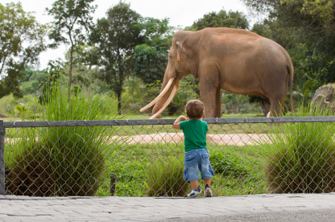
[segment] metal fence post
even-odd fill
[[[5,193],[5,128],[3,125],[3,120],[0,120],[0,195],[4,195]]]

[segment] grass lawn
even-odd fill
[[[169,143],[165,144],[161,143],[115,144],[111,143],[105,153],[106,169],[103,174],[103,183],[98,190],[97,195],[102,196],[106,196],[110,195],[109,189],[110,185],[110,175],[113,174],[117,176],[116,191],[116,195],[121,196],[147,196],[150,188],[155,186],[149,181],[159,181],[163,183],[172,178],[149,178],[153,176],[148,170],[149,165],[159,168],[164,163],[163,169],[169,170],[170,164],[179,164],[183,168],[183,162],[181,157],[183,157],[183,142],[178,143]],[[237,195],[256,194],[265,193],[263,166],[266,158],[267,148],[263,146],[244,146],[218,145],[212,143],[208,145],[208,149],[211,155],[211,162],[216,173],[213,179],[213,191],[216,196]],[[224,124],[220,125],[209,125],[210,134],[247,133],[263,133],[267,125],[263,124]],[[154,134],[158,132],[181,132],[172,128],[172,125],[160,126],[131,126],[113,127],[113,135],[118,136],[129,136],[141,134]],[[12,138],[11,142],[16,143],[16,138],[20,139],[26,137],[29,133],[38,134],[27,129],[27,130],[12,128],[7,131],[6,138]],[[11,158],[15,153],[21,150],[9,149],[7,142],[6,153],[6,164],[11,163]],[[140,115],[125,116],[123,119],[146,119],[150,116]],[[232,117],[247,117],[247,115],[226,115]],[[179,162],[170,162],[172,158],[179,158]],[[47,130],[39,128],[35,130]],[[172,175],[168,173],[163,175]]]
[[[105,173],[105,183],[99,188],[98,195],[102,196],[109,195],[109,175],[112,173],[117,175],[118,181],[116,185],[117,196],[147,196],[148,190],[152,187],[159,187],[164,186],[166,181],[172,178],[159,178],[148,171],[148,167],[154,165],[158,169],[163,163],[167,172],[172,167],[171,164],[178,164],[183,168],[183,152],[183,143],[169,144],[156,143],[156,144],[117,145],[113,147],[107,158],[107,170]],[[211,144],[208,149],[211,156],[210,160],[215,172],[213,179],[212,188],[215,196],[220,196],[241,195],[266,193],[263,166],[265,162],[267,151],[267,147],[263,146],[246,146],[242,147],[230,146],[219,146]],[[172,162],[171,157],[181,160]],[[168,173],[165,177],[172,175]],[[178,182],[178,177],[174,179]],[[151,181],[155,181],[154,185]]]

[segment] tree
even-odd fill
[[[119,1],[119,3],[107,11],[107,17],[98,20],[96,27],[92,32],[91,37],[91,41],[95,43],[99,49],[101,55],[98,63],[100,67],[99,78],[105,81],[113,92],[115,93],[118,99],[118,111],[121,115],[121,96],[123,83],[126,76],[132,74],[134,63],[133,55],[132,55],[134,47],[138,44],[143,42],[143,37],[141,37],[141,26],[139,22],[140,15],[134,11],[130,9],[130,5]]]
[[[227,27],[231,28],[248,29],[249,25],[249,24],[245,15],[241,12],[235,11],[237,12],[229,11],[228,13],[224,10],[222,10],[218,12],[212,12],[204,15],[203,18],[198,19],[198,20],[190,27],[196,30],[200,30],[207,27]]]
[[[89,98],[92,90],[92,85],[94,81],[97,73],[98,68],[93,66],[97,64],[97,60],[99,55],[98,49],[94,46],[91,46],[86,44],[87,45],[83,45],[76,47],[73,53],[73,68],[72,72],[73,76],[73,80],[72,83],[74,84],[73,91],[77,91],[76,88],[78,88],[85,91],[88,98]],[[65,65],[65,71],[69,70],[69,62],[66,62]],[[68,51],[65,58],[69,61],[70,51]]]
[[[47,27],[36,22],[35,17],[29,12],[25,12],[22,8],[21,3],[10,3],[5,5],[0,4],[0,83],[0,98],[11,93],[16,97],[22,97],[23,95],[19,87],[19,80],[24,78],[21,72],[30,64],[33,64],[37,62],[39,53],[45,50],[46,46],[43,39],[46,34]]]
[[[27,67],[26,69],[22,71],[23,76],[24,74],[24,79],[19,81],[20,83],[20,88],[22,91],[24,95],[32,94],[37,92],[39,88],[39,83],[38,79],[44,79],[46,74],[43,71],[35,70],[31,67]]]
[[[49,102],[48,99],[51,94],[51,91],[56,89],[57,84],[59,84],[62,76],[64,73],[64,69],[61,61],[57,60],[55,61],[49,61],[48,65],[49,66],[42,71],[46,74],[45,78],[39,81],[39,89],[40,89],[42,93],[39,97],[39,103],[42,104]]]
[[[71,89],[72,79],[73,57],[73,53],[76,47],[84,42],[85,38],[85,34],[83,28],[87,31],[89,31],[92,24],[92,15],[97,7],[90,4],[95,0],[58,0],[53,3],[51,10],[47,8],[48,14],[54,16],[53,28],[50,33],[49,36],[50,39],[54,40],[54,43],[50,44],[50,47],[55,48],[61,43],[70,44],[70,67],[69,71],[68,94],[68,100],[70,100]]]
[[[134,57],[136,62],[134,72],[135,76],[140,77],[146,84],[155,82],[158,80],[162,80],[164,75],[168,59],[168,51],[166,51],[170,48],[172,37],[172,32],[171,34],[172,27],[168,26],[169,19],[165,19],[161,20],[152,18],[144,18],[141,22],[144,41],[145,43],[136,46],[134,52]]]

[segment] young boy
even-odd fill
[[[195,197],[201,194],[202,191],[198,183],[199,177],[199,170],[204,181],[205,188],[204,195],[206,197],[212,197],[212,192],[210,187],[211,183],[211,178],[213,177],[214,173],[209,161],[209,154],[206,148],[206,135],[208,130],[208,126],[206,122],[202,121],[202,117],[204,116],[204,104],[199,100],[191,100],[186,104],[185,111],[189,121],[183,116],[178,117],[172,126],[176,129],[182,129],[184,134],[185,153],[184,164],[185,162],[184,175],[184,180],[190,183],[192,189],[191,193],[186,196],[189,197]]]

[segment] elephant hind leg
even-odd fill
[[[270,99],[270,116],[274,117],[278,117],[282,116],[284,110],[285,98],[286,97],[279,99]]]

